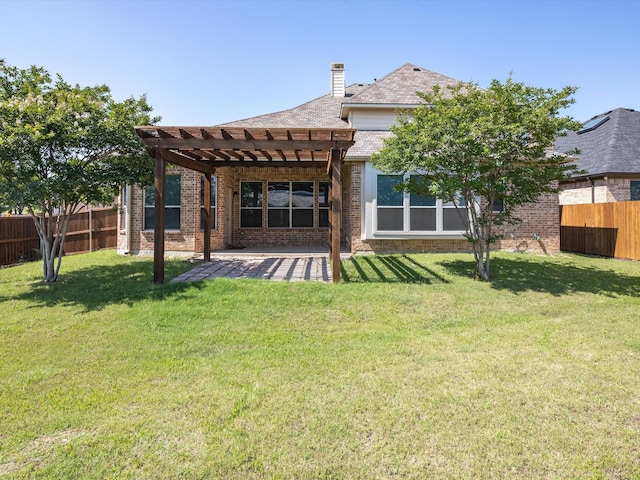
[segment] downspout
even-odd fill
[[[587,180],[590,182],[591,186],[591,203],[594,204],[595,202],[595,182],[592,178],[588,177],[587,176]]]

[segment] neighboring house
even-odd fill
[[[635,200],[640,200],[640,112],[630,109],[619,108],[596,116],[585,122],[582,128],[576,132],[569,132],[566,137],[560,137],[556,142],[556,151],[565,152],[576,148],[581,150],[575,165],[582,171],[570,181],[561,184],[560,204],[575,204],[617,202]]]
[[[406,64],[371,84],[356,83],[346,86],[344,64],[331,64],[330,93],[292,109],[211,127],[224,134],[226,130],[267,129],[355,129],[354,144],[347,150],[341,172],[342,191],[341,244],[351,252],[428,251],[467,251],[470,247],[463,235],[463,225],[453,206],[439,199],[399,193],[391,189],[398,177],[378,172],[371,163],[371,155],[381,149],[396,118],[397,109],[414,109],[421,101],[415,91],[428,92],[435,86],[456,85],[459,81],[411,64]],[[270,246],[328,246],[329,181],[326,168],[303,167],[295,162],[273,162],[273,166],[259,166],[248,157],[245,166],[236,164],[216,168],[212,184],[212,232],[210,237],[212,249]],[[167,251],[202,252],[204,243],[201,216],[203,192],[202,173],[173,166],[167,171],[165,211],[165,247]],[[549,194],[541,197],[537,203],[520,210],[521,224],[500,229],[505,238],[498,247],[506,249],[531,250],[558,250],[559,243],[558,196]],[[123,200],[119,247],[120,252],[148,252],[153,249],[154,189],[127,188]],[[172,138],[173,132],[184,139],[194,135],[209,135],[205,128],[198,130],[176,127],[158,128],[153,134]],[[241,157],[243,152],[227,152],[236,157]]]

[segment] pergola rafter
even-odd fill
[[[218,167],[248,167],[258,166],[281,167],[325,167],[331,181],[329,247],[334,282],[340,280],[340,248],[342,200],[341,165],[347,151],[354,143],[355,129],[260,128],[226,127],[200,127],[140,126],[135,129],[150,155],[155,158],[155,192],[154,283],[164,283],[164,207],[166,163],[170,163],[205,174],[205,183],[210,185],[212,175]],[[210,201],[205,201],[205,260],[210,260]]]

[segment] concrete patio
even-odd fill
[[[203,262],[202,257],[194,259],[198,263],[193,269],[178,276],[172,282],[182,282],[206,280],[218,278],[243,278],[262,279],[280,281],[309,281],[332,282],[331,267],[326,249],[305,247],[306,248],[282,248],[274,247],[268,248],[262,247],[258,249],[229,250],[212,252],[211,262]],[[341,258],[346,259],[352,256],[347,252],[341,252]]]

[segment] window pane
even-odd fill
[[[436,208],[412,208],[410,211],[410,231],[436,231]]]
[[[270,208],[268,211],[268,226],[272,227],[289,228],[289,209],[280,209]]]
[[[377,229],[381,231],[403,231],[403,208],[386,208],[382,209],[378,208],[377,211],[377,216],[378,220]]]
[[[328,228],[329,224],[329,219],[328,221],[329,215],[329,210],[327,209],[319,209],[319,227],[322,228]]]
[[[329,205],[329,182],[319,182],[318,187],[319,185],[319,196],[318,194],[319,207],[328,207]]]
[[[241,209],[241,227],[262,227],[262,210],[260,207],[255,209]]]
[[[145,206],[147,206],[154,207],[155,203],[155,191],[154,186],[147,186],[149,187],[145,187],[144,191],[145,199]]]
[[[455,208],[443,208],[443,231],[462,231],[466,229],[466,225],[469,221],[465,218],[464,222],[461,218],[459,214]]]
[[[290,186],[289,182],[268,182],[268,207],[288,207],[290,204]]]
[[[377,180],[377,206],[401,206],[403,203],[403,193],[394,190],[393,186],[402,183],[402,175],[378,175]]]
[[[431,196],[424,196],[413,193],[410,193],[410,206],[436,206],[436,198]]]
[[[313,208],[314,204],[314,193],[313,182],[292,182],[292,195],[291,199],[293,208],[300,207]]]
[[[165,208],[165,230],[180,230],[180,207],[176,208]]]
[[[426,195],[422,195],[414,193],[410,193],[410,206],[436,206],[436,198],[432,196]],[[411,175],[411,179],[418,182],[426,187],[425,182],[421,179],[425,178],[418,175]]]
[[[155,209],[152,207],[150,208],[145,208],[144,211],[144,229],[147,230],[153,230],[154,228],[154,213]]]
[[[502,198],[498,198],[493,201],[492,206],[492,212],[503,212],[504,210],[504,202]]]
[[[292,226],[300,228],[301,227],[313,227],[313,209],[294,209],[292,212]]]
[[[180,206],[181,204],[180,191],[181,193],[181,176],[177,175],[166,175],[165,200],[165,206]]]
[[[630,191],[631,189],[630,195],[630,199],[634,201],[636,200],[640,200],[640,181],[631,181],[630,184]]]
[[[263,200],[262,186],[262,182],[241,182],[241,207],[261,207]]]

